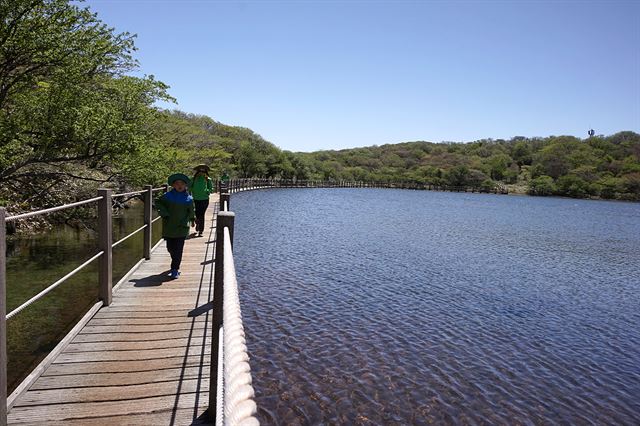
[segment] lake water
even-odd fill
[[[260,420],[267,424],[639,424],[640,409],[640,204],[553,198],[374,189],[288,189],[232,194],[231,208],[236,214],[234,250]]]
[[[58,343],[98,299],[98,259],[36,302],[7,321],[8,381],[8,389],[10,393]],[[71,271],[98,252],[95,223],[85,223],[86,227],[81,229],[59,224],[47,232],[11,240],[7,247],[7,312],[11,311]],[[143,256],[143,233],[140,232],[113,249],[113,275],[114,285]],[[129,208],[122,210],[113,218],[114,242],[143,225],[143,203],[134,201]],[[153,241],[159,240],[161,233],[161,220],[153,225]]]

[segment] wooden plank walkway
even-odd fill
[[[215,219],[218,197],[212,195],[207,217],[204,237],[186,239],[180,279],[173,281],[167,278],[170,258],[163,243],[155,249],[149,261],[145,261],[113,295],[113,303],[99,311],[57,357],[30,389],[18,398],[8,417],[9,424],[56,424],[155,425],[208,424],[205,412],[208,402],[212,318],[210,301],[213,295]]]

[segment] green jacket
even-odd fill
[[[201,175],[194,178],[192,182],[192,186],[191,190],[194,200],[208,200],[210,195],[213,191],[213,184],[211,178]]]
[[[180,238],[189,236],[190,223],[193,223],[195,216],[193,197],[186,192],[178,192],[172,189],[156,201],[156,207],[162,219],[163,227],[162,234],[163,238]]]

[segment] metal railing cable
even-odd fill
[[[101,196],[81,201],[63,205],[41,210],[19,214],[12,216],[5,217],[5,221],[13,221],[33,217],[38,215],[45,214],[80,206],[98,201],[99,201],[104,197]]]
[[[146,224],[141,227],[135,230],[129,234],[112,244],[112,248],[114,248],[118,245],[125,241],[139,232],[145,229],[148,225]]]
[[[89,259],[61,278],[25,302],[6,315],[6,320],[11,318],[41,298],[77,273],[92,262],[104,254],[104,251],[100,251]]]
[[[229,426],[242,425],[260,425],[255,415],[257,411],[257,406],[254,400],[254,393],[242,317],[229,228],[224,227],[224,254],[223,261],[224,265],[223,314],[223,349],[222,353],[223,367],[223,398],[224,424]]]
[[[146,192],[146,190],[138,190],[140,191],[135,191],[124,193],[114,194],[113,193],[112,198],[116,198],[121,197],[138,195],[142,194]]]

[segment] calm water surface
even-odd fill
[[[370,189],[300,189],[270,190],[233,195],[232,210],[236,212],[235,251],[243,311],[261,421],[267,424],[639,424],[640,412],[640,204],[548,198]]]

